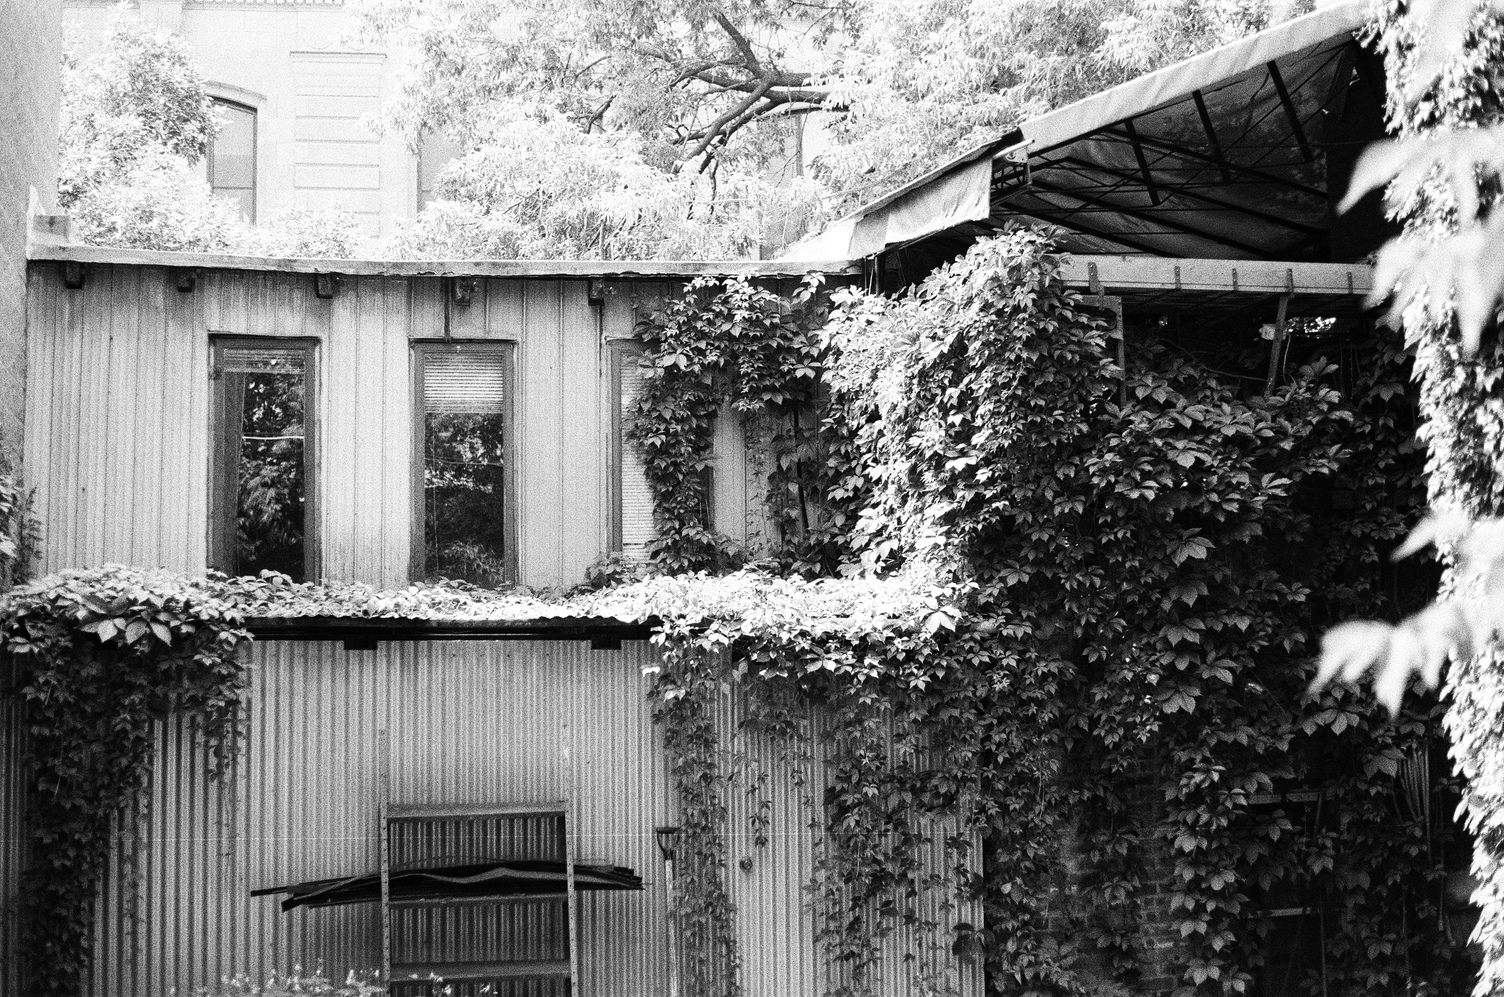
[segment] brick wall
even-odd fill
[[[13,451],[18,449],[24,397],[25,351],[25,250],[29,189],[34,186],[51,204],[56,184],[58,80],[61,43],[60,0],[0,0],[0,109],[0,432]]]

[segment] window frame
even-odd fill
[[[411,386],[412,395],[410,492],[412,508],[409,579],[420,583],[426,576],[426,511],[425,492],[426,445],[425,422],[427,411],[424,389],[424,371],[428,355],[469,352],[500,354],[506,386],[505,403],[502,413],[504,429],[503,460],[503,534],[506,547],[503,558],[506,585],[518,584],[518,518],[516,412],[517,408],[516,343],[504,340],[411,340]]]
[[[253,223],[257,220],[259,205],[260,152],[259,135],[259,108],[241,101],[225,97],[211,95],[211,101],[216,105],[221,105],[249,113],[251,118],[251,152],[250,159],[251,169],[250,196],[251,208],[248,219]],[[214,153],[215,136],[210,136],[205,156],[206,181],[212,189],[214,185],[215,160]]]
[[[210,377],[209,448],[206,566],[224,571],[227,550],[233,550],[235,542],[231,537],[232,526],[226,510],[238,507],[239,468],[235,469],[233,494],[229,486],[226,446],[227,437],[225,383],[221,373],[221,357],[224,349],[238,347],[298,347],[304,354],[304,432],[303,455],[304,489],[304,575],[306,581],[316,582],[322,579],[319,478],[318,473],[319,421],[318,348],[320,341],[313,337],[254,336],[211,332],[209,338]]]

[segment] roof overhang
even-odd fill
[[[802,261],[528,260],[394,261],[280,258],[172,252],[73,245],[33,244],[28,246],[29,260],[158,267],[190,270],[261,271],[355,276],[517,278],[623,278],[664,279],[706,277],[798,278],[808,274],[845,275],[860,274],[861,264],[844,258]]]
[[[865,257],[941,233],[970,240],[1012,220],[1060,225],[1066,232],[1061,249],[1074,252],[1217,258],[1319,260],[1331,258],[1332,205],[1361,146],[1382,133],[1383,82],[1377,62],[1356,43],[1367,16],[1363,0],[1346,0],[1029,120],[846,217],[786,253],[788,261],[836,256]]]

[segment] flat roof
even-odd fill
[[[186,269],[263,271],[361,276],[425,277],[576,278],[637,277],[651,278],[740,277],[795,278],[814,273],[833,275],[860,274],[862,264],[848,260],[786,261],[548,260],[481,260],[397,261],[285,258],[173,252],[78,245],[33,244],[28,247],[28,260],[160,267]]]

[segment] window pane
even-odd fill
[[[255,139],[256,115],[254,110],[225,102],[216,101],[215,106],[222,124],[221,130],[211,141],[208,156],[208,171],[210,184],[216,194],[237,199],[248,217],[254,218],[255,161],[256,143]]]
[[[465,580],[488,588],[508,583],[506,538],[505,485],[507,374],[505,357],[499,352],[428,353],[424,357],[424,551],[427,576]]]
[[[279,571],[299,581],[304,580],[305,548],[305,486],[304,377],[301,351],[296,356],[296,370],[288,373],[254,372],[225,372],[226,384],[233,415],[238,407],[240,437],[234,574],[255,574],[264,569]]]

